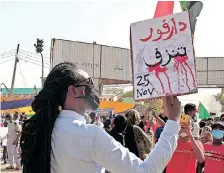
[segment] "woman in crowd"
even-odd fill
[[[149,118],[150,117],[146,115],[142,115],[141,118],[141,120],[138,126],[144,131],[147,129],[145,128],[147,121],[148,123]]]
[[[127,123],[127,120],[125,116],[121,115],[117,115],[114,120],[114,126],[110,133],[110,134],[115,140],[119,142],[124,146],[125,146],[125,139],[124,135]]]
[[[212,130],[210,126],[204,126],[206,127],[202,128],[200,136],[200,140],[202,143],[203,144],[212,142],[212,132],[211,134]]]
[[[96,121],[92,124],[94,124],[102,128],[104,127],[104,125],[101,121],[100,114],[97,114],[95,120]]]
[[[146,158],[147,154],[149,154],[152,149],[153,145],[153,140],[138,126],[140,119],[139,113],[135,110],[129,110],[125,115],[126,118],[127,116],[127,125],[125,139],[125,146],[133,153],[138,157],[142,159],[142,160]]]

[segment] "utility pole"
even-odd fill
[[[15,60],[13,74],[11,85],[10,93],[10,97],[13,93],[15,79],[16,74],[17,64],[19,61],[18,57],[19,49],[19,45],[20,47],[19,43],[17,46],[17,50],[15,56]]]
[[[44,81],[44,61],[42,53],[43,49],[43,45],[44,47],[43,43],[44,43],[43,39],[38,39],[37,37],[37,43],[35,44],[34,45],[36,49],[36,52],[39,53],[40,53],[42,60],[42,75],[41,79],[42,87],[43,89]]]
[[[44,81],[44,61],[43,57],[42,52],[40,52],[42,60],[42,81],[41,79],[42,83],[42,87],[43,89]]]

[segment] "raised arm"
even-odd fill
[[[95,162],[99,165],[106,168],[109,172],[124,173],[161,173],[171,158],[174,151],[175,151],[177,144],[177,140],[178,134],[180,127],[178,123],[174,121],[169,120],[166,125],[162,134],[158,142],[154,148],[144,161],[143,161],[130,152],[119,143],[117,142],[103,130],[99,129],[95,139],[94,146],[94,155],[93,157]]]
[[[158,122],[161,126],[165,126],[165,122],[161,119],[155,111],[154,109],[153,112],[153,116]]]
[[[177,141],[178,133],[180,129],[180,125],[174,120],[178,119],[180,111],[180,103],[177,99],[172,105],[169,100],[166,101],[168,114],[168,118],[170,119],[166,124],[159,140],[152,151],[147,157],[144,161],[141,160],[131,153],[125,148],[105,132],[99,129],[99,130],[95,138],[94,147],[94,153],[93,157],[95,162],[99,165],[106,168],[109,172],[124,173],[161,173],[168,163],[172,156],[177,146]],[[173,115],[169,114],[173,112]]]

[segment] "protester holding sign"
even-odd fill
[[[179,134],[178,145],[176,150],[167,167],[166,172],[167,173],[196,173],[196,162],[203,163],[204,161],[204,151],[203,146],[201,142],[197,140],[195,140],[192,134],[193,127],[193,123],[192,119],[187,116],[186,117],[185,122],[181,123],[181,129]]]
[[[23,173],[68,173],[73,172],[98,173],[103,171],[102,167],[106,168],[108,171],[118,173],[161,173],[169,161],[177,145],[177,139],[180,128],[178,121],[180,114],[180,103],[177,98],[169,97],[164,98],[166,113],[168,120],[158,142],[152,151],[144,161],[138,158],[116,141],[103,129],[97,126],[85,123],[84,114],[85,110],[90,109],[96,110],[99,106],[99,98],[97,93],[94,88],[93,82],[86,72],[78,68],[72,63],[65,62],[57,65],[52,69],[48,76],[42,89],[36,97],[32,105],[36,114],[24,123],[21,140],[22,155]],[[62,106],[62,110],[58,112],[58,105]]]
[[[212,126],[212,131],[213,141],[212,143],[208,143],[204,145],[205,151],[205,168],[204,173],[223,173],[224,171],[224,145],[223,141],[224,133],[224,124],[221,120],[220,122],[215,122]]]

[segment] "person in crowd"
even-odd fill
[[[148,121],[147,126],[146,124],[146,129],[150,129],[148,128],[152,129],[154,135],[156,132],[157,128],[162,127],[160,126],[165,126],[165,122],[159,117],[166,117],[164,116],[165,114],[166,113],[161,114],[163,113],[157,114],[156,111],[153,109],[148,111],[152,111],[152,119]]]
[[[197,140],[199,140],[200,127],[199,126],[197,122],[197,116],[196,112],[197,114],[197,109],[195,104],[189,103],[185,105],[184,108],[184,112],[185,114],[190,116],[193,120],[193,129],[192,133],[193,137]]]
[[[197,118],[196,113],[197,113],[197,109],[196,105],[192,103],[189,103],[185,105],[184,108],[184,112],[185,114],[190,116],[193,120],[195,122],[197,122]]]
[[[19,113],[16,111],[13,115],[13,121],[19,124],[20,123],[19,118]]]
[[[154,143],[152,139],[138,126],[140,119],[139,113],[136,110],[132,109],[133,110],[129,110],[126,114],[127,120],[127,125],[125,133],[125,145],[129,150],[130,151],[143,160],[144,160],[147,155],[148,154],[149,154],[152,149]]]
[[[8,125],[7,124],[8,130],[7,145],[7,149],[9,161],[10,166],[5,168],[8,169],[12,169],[19,170],[20,168],[20,162],[18,158],[19,156],[16,150],[19,140],[21,131],[17,122],[12,120],[15,119],[16,119],[17,115],[15,113],[13,119],[11,114],[8,114],[7,113],[6,118]],[[14,162],[16,166],[14,168]]]
[[[21,112],[23,113],[19,116],[19,121],[22,122],[26,120],[27,120],[27,114],[26,116],[25,112]]]
[[[96,122],[92,123],[102,128],[104,128],[104,125],[101,121],[101,117],[99,113],[96,115],[95,121]]]
[[[167,117],[165,117],[160,114],[158,118],[156,118],[161,120],[159,120],[161,125],[161,126],[157,128],[154,136],[155,140],[155,142],[158,142],[160,136],[165,126],[165,124],[167,121],[168,120]],[[157,117],[157,115],[154,111],[153,115],[154,113],[154,117]]]
[[[164,123],[163,118],[166,119],[165,115],[164,117],[163,114],[157,114],[155,110],[153,108],[152,110],[152,116],[151,121],[150,119],[146,125],[147,134],[149,135],[153,135],[152,136],[154,139],[154,135],[159,127],[164,127],[165,125],[165,121]],[[156,143],[155,139],[154,140]]]
[[[95,121],[96,117],[96,113],[95,112],[91,112],[89,116],[90,116],[90,120],[91,118],[90,124],[93,124]]]
[[[124,146],[125,146],[125,131],[127,124],[127,118],[123,115],[119,115],[119,114],[115,117],[114,122],[114,126],[110,133],[109,133],[115,140],[119,142]]]
[[[224,123],[224,115],[223,113],[220,117],[220,121],[223,121]]]
[[[202,128],[200,136],[200,140],[202,143],[203,144],[212,142],[212,138],[213,140],[212,136],[212,132],[211,134],[212,130],[210,126],[204,126],[206,127]]]
[[[214,122],[214,118],[211,117],[207,119],[207,121],[211,121]]]
[[[84,117],[86,121],[86,124],[90,124],[91,120],[89,115],[86,113],[84,113]]]
[[[206,122],[202,121],[199,123],[200,129],[200,140],[202,144],[204,144],[212,142],[212,134],[211,132],[212,130],[210,126],[206,126]],[[203,173],[204,171],[205,164],[204,162],[202,163],[197,163],[196,173]],[[204,123],[205,125],[205,126],[203,125]]]
[[[165,124],[167,121],[168,120],[166,116],[161,115],[163,114],[156,115],[158,114],[154,111],[156,110],[153,110],[153,117],[155,117],[159,125],[160,124],[159,128],[158,126],[157,128],[154,135],[154,139],[155,143],[157,143],[163,130],[165,126]],[[166,167],[163,172],[164,173],[166,173]]]
[[[7,135],[5,135],[2,139],[3,155],[2,159],[3,157],[3,164],[7,164],[8,157],[7,148]]]
[[[102,123],[104,124],[104,128],[107,133],[110,133],[111,129],[112,131],[111,124],[111,120],[112,119],[108,118]]]
[[[204,173],[223,173],[224,171],[224,145],[223,141],[224,133],[224,122],[220,121],[219,122],[215,122],[212,126],[212,130],[213,142],[205,144],[204,143],[205,155],[205,164]]]
[[[205,120],[201,120],[199,123],[199,125],[200,129],[204,128],[206,125],[206,121]]]
[[[50,72],[47,77],[43,87],[32,103],[32,107],[36,114],[23,124],[21,140],[22,156],[23,173],[64,173],[79,172],[88,173],[98,173],[103,171],[103,167],[111,172],[118,173],[161,173],[170,159],[177,146],[177,139],[180,128],[178,121],[180,114],[180,110],[181,104],[177,97],[164,97],[163,100],[166,105],[168,120],[159,141],[147,158],[143,161],[130,152],[119,143],[103,129],[97,126],[85,123],[84,114],[85,110],[90,109],[95,110],[99,107],[100,99],[94,87],[93,82],[86,72],[76,67],[73,63],[67,62],[63,62],[55,66]],[[63,107],[59,113],[58,106]]]
[[[202,120],[199,122],[199,129],[200,127],[199,136],[201,134],[202,130],[206,125],[206,121]]]
[[[7,164],[8,157],[7,148],[7,133],[4,137],[3,135],[1,139],[2,140],[3,154],[3,158],[2,156],[3,160],[3,164]],[[7,127],[7,121],[4,125],[3,123],[4,127]]]
[[[147,121],[148,123],[149,117],[147,114],[146,112],[146,114],[141,116],[141,118],[140,122],[138,126],[145,132],[146,130],[146,126],[145,128]]]
[[[202,163],[204,162],[204,152],[202,143],[198,140],[195,140],[192,134],[193,125],[193,121],[190,117],[187,124],[181,124],[181,129],[179,133],[178,145],[176,150],[175,150],[174,154],[166,168],[166,173],[196,173],[196,164],[197,162]]]
[[[114,120],[116,116],[117,115],[112,113],[110,116],[111,124],[111,128],[115,127],[114,126]]]
[[[212,120],[207,120],[206,125],[206,126],[210,126],[211,127],[213,125],[214,121]]]

